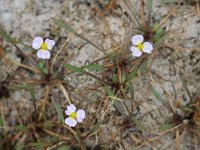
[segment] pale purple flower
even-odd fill
[[[55,44],[54,40],[46,39],[45,41],[40,37],[35,37],[32,43],[32,47],[37,50],[38,50],[37,55],[38,58],[46,59],[50,59],[50,51]]]
[[[70,116],[69,117],[65,119],[65,124],[69,126],[70,127],[75,127],[77,123],[78,122],[82,122],[85,117],[86,117],[85,115],[85,111],[81,109],[76,112],[76,108],[73,104],[69,104],[71,105],[67,106],[67,110],[65,110],[66,115]]]
[[[134,36],[133,36],[131,40],[133,45],[131,47],[132,55],[135,57],[140,57],[144,51],[146,53],[151,53],[153,49],[153,47],[151,43],[147,42],[144,42],[143,44],[144,38],[142,35],[136,35]]]

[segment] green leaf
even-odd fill
[[[140,64],[139,69],[140,69],[140,73],[146,72],[144,71],[146,70],[148,65],[148,61],[146,60],[145,60]]]
[[[78,132],[75,136],[75,137],[80,144],[81,141],[80,134]]]
[[[65,30],[69,32],[74,33],[75,31],[72,27],[63,20],[61,19],[53,19],[58,26],[65,29]]]
[[[134,99],[134,89],[133,85],[131,81],[129,81],[128,84],[129,88],[129,92],[130,92],[132,98]]]
[[[58,150],[68,150],[70,149],[66,146],[61,146],[63,147],[59,147]]]
[[[135,67],[131,72],[129,75],[128,80],[129,82],[131,80],[136,76],[137,72],[137,68]]]
[[[28,89],[28,88],[27,84],[23,83],[21,84],[13,84],[11,88],[12,89],[16,88],[19,89]]]
[[[95,70],[100,70],[104,68],[104,66],[103,65],[95,64],[88,64],[90,65],[86,65],[81,68],[86,69],[84,68],[88,69]]]
[[[39,142],[37,143],[33,143],[29,144],[33,147],[36,147],[37,149],[38,150],[43,150],[43,143]]]
[[[126,75],[123,71],[121,78],[121,82],[124,83],[125,83],[126,79]]]
[[[151,91],[154,95],[156,98],[162,102],[164,101],[164,98],[162,96],[154,86],[152,85],[150,89],[151,89]]]
[[[175,3],[177,1],[175,0],[163,0],[162,3],[163,4]]]
[[[114,83],[118,83],[118,79],[115,75],[113,76],[112,77],[112,82]]]
[[[161,38],[165,33],[163,29],[162,28],[158,28],[155,33],[154,38],[155,43],[156,42],[160,40]]]
[[[40,61],[38,64],[39,69],[41,69],[41,71],[44,67],[45,69],[45,67],[44,63]]]
[[[147,7],[150,13],[151,11],[152,13],[152,0],[147,0]]]
[[[106,91],[108,95],[109,96],[115,97],[114,96],[113,90],[112,92],[109,88],[110,87],[105,86]]]
[[[162,131],[165,131],[171,129],[172,127],[172,125],[170,124],[166,124],[161,126],[158,128]]]
[[[4,150],[3,147],[2,143],[1,145],[0,143],[0,150]]]
[[[46,68],[45,67],[42,71],[43,73],[47,75],[48,73],[48,69]]]
[[[31,100],[34,102],[36,102],[35,92],[32,85],[31,84],[27,84],[28,86],[29,91],[31,96]]]
[[[78,73],[83,74],[88,73],[86,71],[80,68],[73,66],[69,64],[64,64],[64,66],[73,71]]]
[[[3,127],[4,125],[4,121],[2,117],[0,117],[0,127]]]
[[[48,70],[43,62],[39,62],[38,64],[38,68],[45,74],[47,75],[48,74]]]
[[[144,127],[139,120],[140,119],[135,118],[137,117],[132,117],[133,122],[135,123],[138,128],[142,131],[146,130],[145,129]]]
[[[15,147],[15,150],[24,150],[22,149],[26,146],[23,144],[18,143]]]
[[[21,125],[17,125],[16,128],[19,130],[24,132],[28,130],[26,126]]]
[[[100,127],[100,123],[95,124],[92,128],[91,127],[90,134],[91,134],[95,133]]]
[[[4,28],[0,28],[0,36],[1,34],[3,38],[4,37],[6,40],[8,42],[12,44],[15,44],[14,40],[12,39],[8,33],[4,30],[2,29]]]
[[[62,109],[59,103],[58,103],[53,100],[54,105],[58,115],[59,120],[63,122],[64,124],[64,117]]]

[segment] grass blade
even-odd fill
[[[90,134],[91,134],[95,133],[100,127],[100,123],[95,124],[92,128],[91,127]]]
[[[4,28],[0,28],[0,35],[5,38],[8,43],[15,44],[14,40],[12,39],[8,33],[4,30],[2,29]]]
[[[162,102],[164,101],[164,98],[162,96],[154,86],[152,85],[150,89],[151,89],[151,91],[154,95],[156,98]]]
[[[58,150],[68,150],[70,149],[66,146],[61,146],[63,147],[59,147]]]
[[[63,112],[59,103],[58,103],[53,100],[53,103],[55,108],[58,115],[59,122],[60,121],[62,121],[64,124],[64,117]]]
[[[75,31],[72,27],[63,20],[61,19],[54,19],[53,17],[53,19],[58,26],[65,29],[67,31],[71,33],[74,33]]]
[[[25,146],[24,144],[19,143],[15,146],[15,150],[23,150]]]
[[[129,75],[128,80],[129,82],[131,80],[136,76],[137,72],[137,68],[134,68]]]
[[[86,67],[86,69],[95,70],[100,70],[104,68],[104,66],[103,65],[95,64],[88,64],[90,65],[86,65],[81,68],[85,69]]]
[[[69,64],[64,64],[64,66],[73,71],[81,74],[85,74],[88,73],[84,70],[80,68],[73,66]]]
[[[36,102],[35,92],[32,85],[30,84],[28,84],[28,88],[31,96],[31,100],[34,102]]]
[[[148,60],[144,60],[140,65],[139,67],[140,71],[140,73],[144,73],[147,68],[148,64]]]
[[[24,132],[28,130],[26,126],[21,125],[17,125],[16,128],[19,130]]]
[[[149,12],[151,13],[152,11],[152,0],[147,0],[147,7]]]
[[[114,97],[115,96],[113,91],[112,91],[106,86],[105,85],[105,89],[108,95],[109,96]]]

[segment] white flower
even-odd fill
[[[32,47],[37,50],[38,50],[37,54],[38,58],[47,59],[51,58],[50,57],[50,54],[49,49],[50,51],[55,44],[54,40],[46,39],[44,42],[43,39],[40,37],[35,37],[32,43]]]
[[[153,48],[152,44],[148,42],[144,42],[143,44],[144,39],[142,35],[137,35],[133,36],[131,40],[133,45],[134,46],[131,46],[132,55],[135,57],[139,57],[141,56],[143,52],[150,53],[152,52]]]
[[[70,127],[75,127],[77,123],[78,122],[82,122],[85,117],[85,111],[80,109],[80,111],[79,109],[76,113],[75,110],[76,112],[76,108],[73,104],[69,104],[71,105],[67,106],[67,110],[65,110],[66,115],[70,116],[69,117],[65,119],[65,124],[69,126]]]

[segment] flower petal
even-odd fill
[[[54,40],[47,39],[46,38],[45,43],[47,43],[48,47],[48,51],[49,49],[50,51],[55,44]]]
[[[132,41],[131,39],[133,45],[137,45],[143,42],[144,38],[143,39],[143,35],[136,35],[132,37]]]
[[[40,37],[35,37],[32,43],[32,47],[35,49],[39,49],[42,43],[43,43],[43,39]]]
[[[85,117],[86,117],[85,112],[84,110],[78,110],[77,113],[77,120],[78,122],[82,122]]]
[[[64,112],[68,115],[72,114],[71,113],[76,111],[76,109],[75,105],[71,104],[68,106],[67,105],[67,110]]]
[[[69,117],[65,119],[65,124],[69,126],[70,127],[75,127],[77,123],[77,121],[76,120]]]
[[[148,42],[144,42],[144,45],[143,52],[150,53],[152,52],[153,48],[152,44]]]
[[[132,55],[135,57],[139,57],[143,54],[142,53],[137,47],[133,46],[131,47]]]
[[[50,52],[47,50],[39,50],[37,53],[38,58],[47,59],[51,58],[50,57]]]

